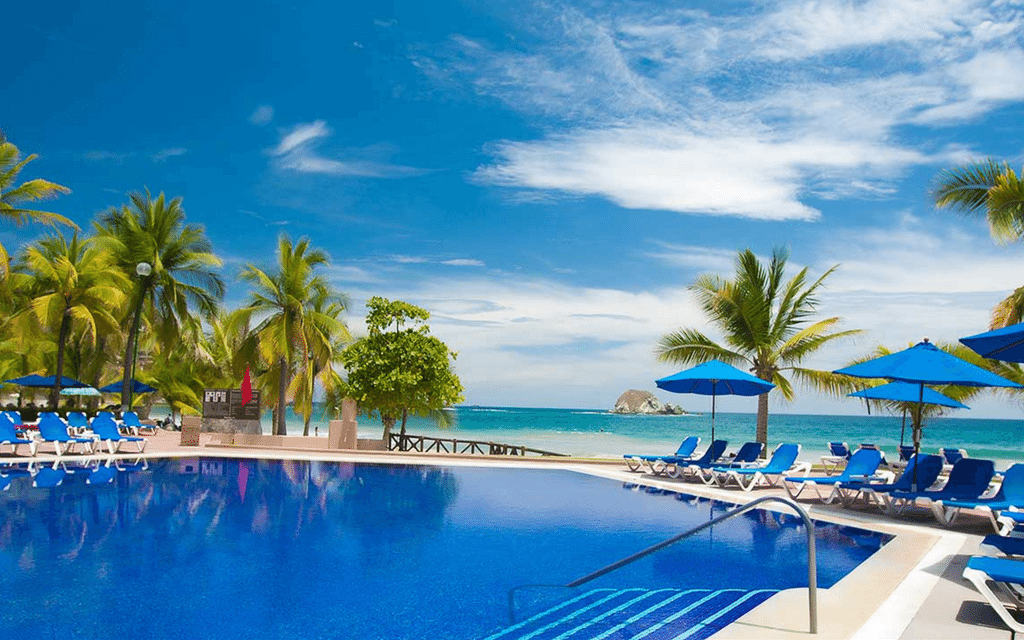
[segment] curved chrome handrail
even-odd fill
[[[573,588],[580,586],[638,560],[727,519],[745,512],[764,502],[777,502],[787,505],[799,515],[805,524],[808,548],[809,629],[811,634],[817,634],[817,603],[816,552],[813,522],[805,510],[793,500],[778,496],[765,496],[744,504],[722,515],[685,532],[674,536],[566,584],[563,586]],[[514,603],[514,592],[518,589],[512,589],[509,594],[510,606]],[[555,586],[553,585],[528,585],[532,586]]]

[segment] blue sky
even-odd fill
[[[41,154],[22,177],[48,177],[74,190],[49,207],[82,223],[141,187],[182,196],[190,220],[205,225],[231,281],[246,261],[269,265],[278,233],[310,237],[333,256],[330,278],[353,298],[352,327],[360,329],[364,300],[373,294],[406,299],[431,310],[433,331],[460,353],[457,363],[469,404],[606,407],[626,388],[653,389],[652,379],[674,372],[652,356],[657,337],[679,327],[705,325],[686,288],[700,272],[730,272],[736,250],[789,246],[793,266],[809,266],[814,274],[839,263],[820,308],[865,335],[820,353],[808,364],[832,369],[880,343],[896,348],[920,339],[949,340],[986,329],[989,308],[1024,281],[1020,246],[995,247],[983,223],[931,208],[927,190],[941,168],[990,155],[1020,167],[1024,158],[1024,2],[945,0],[722,2],[440,2],[177,3],[18,4],[6,10],[9,64],[0,93],[0,126],[22,150]],[[795,403],[773,403],[775,411],[857,413],[860,406],[803,392]],[[996,399],[976,401],[973,416],[1020,416],[1020,406]],[[39,231],[3,227],[0,238],[10,249]],[[724,410],[754,410],[751,401],[727,399]],[[702,398],[661,397],[701,411]],[[234,283],[228,303],[239,303],[246,290]]]

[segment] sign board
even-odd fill
[[[241,389],[211,389],[204,389],[203,402],[203,418],[228,418],[244,420],[260,420],[260,392],[255,390],[252,393],[252,400],[244,406],[241,400]]]

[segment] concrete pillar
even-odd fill
[[[349,449],[353,450],[357,448],[357,422],[356,418],[357,406],[354,400],[344,399],[342,407],[342,419],[329,421],[328,449]]]
[[[200,416],[188,415],[182,417],[182,428],[181,433],[180,446],[199,446],[199,436],[202,426],[202,419]]]

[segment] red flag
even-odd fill
[[[241,399],[243,405],[247,405],[252,399],[252,387],[249,368],[247,367],[241,386]]]

